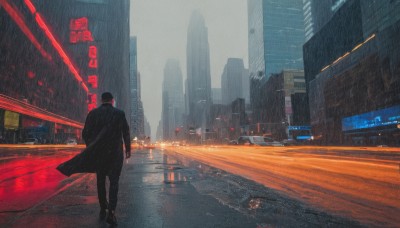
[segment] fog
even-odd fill
[[[193,10],[197,9],[203,14],[208,30],[208,36],[210,48],[211,76],[212,88],[220,88],[221,75],[228,58],[234,57],[243,59],[247,69],[248,65],[247,32],[247,0],[131,0],[130,30],[131,36],[137,36],[138,60],[138,70],[141,75],[142,98],[145,114],[151,126],[152,136],[154,139],[158,124],[161,117],[162,95],[161,91],[163,78],[163,69],[168,58],[175,58],[179,60],[184,80],[186,79],[186,54],[187,32],[190,16]]]

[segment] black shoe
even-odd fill
[[[117,225],[117,221],[114,211],[112,211],[110,210],[108,214],[108,216],[106,220],[107,223],[111,225]]]
[[[105,208],[101,208],[99,215],[99,218],[103,220],[104,219],[106,218],[107,213]]]

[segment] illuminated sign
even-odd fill
[[[89,94],[88,97],[88,110],[89,112],[95,108],[97,107],[97,94]]]
[[[91,86],[91,87],[95,89],[98,88],[98,76],[96,75],[89,75],[88,78],[88,82]]]
[[[97,63],[97,47],[93,45],[89,46],[89,51],[88,55],[89,59],[88,67],[91,68],[97,68],[98,64]]]
[[[7,129],[14,130],[18,129],[19,125],[19,113],[17,113],[9,111],[6,110],[4,116],[4,128]]]
[[[88,28],[88,20],[86,17],[82,17],[84,18],[72,19],[70,21],[70,43],[77,44],[75,43],[86,42],[90,42],[94,41],[92,35],[91,31]]]
[[[74,44],[87,42],[89,46],[88,47],[88,61],[87,65],[88,69],[87,73],[88,73],[87,81],[91,88],[88,95],[88,111],[90,111],[97,107],[97,99],[98,77],[98,71],[97,73],[98,65],[98,51],[97,46],[93,43],[94,41],[91,31],[89,29],[89,21],[87,17],[83,17],[79,18],[74,18],[70,19],[69,27],[70,31],[70,43]]]
[[[342,119],[342,131],[349,131],[359,129],[365,129],[393,125],[395,126],[400,123],[400,105],[394,106],[389,108],[383,109],[348,117]]]

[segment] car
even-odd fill
[[[36,138],[27,138],[22,144],[28,145],[32,145],[39,144],[39,140]]]
[[[283,143],[277,141],[270,137],[264,137],[264,141],[266,142],[268,146],[284,146],[284,144],[281,144]]]
[[[240,136],[237,141],[238,145],[252,145],[267,146],[268,144],[264,141],[264,137],[262,136]]]
[[[66,142],[67,145],[77,145],[77,140],[75,139],[68,139]]]

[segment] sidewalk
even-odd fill
[[[196,170],[183,168],[172,158],[164,154],[159,150],[145,150],[134,152],[132,156],[124,165],[120,181],[119,200],[116,213],[118,221],[118,227],[135,227],[144,228],[149,227],[153,228],[162,227],[168,228],[191,227],[257,227],[257,222],[253,218],[243,215],[235,210],[221,204],[214,197],[199,194],[189,182],[198,175]],[[85,174],[73,186],[19,216],[10,227],[103,227],[108,227],[107,223],[98,219],[99,208],[97,200],[96,179],[94,174]]]

